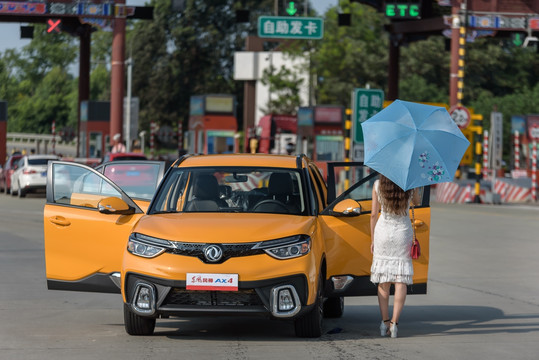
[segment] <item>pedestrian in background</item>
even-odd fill
[[[114,144],[111,150],[111,153],[124,153],[126,152],[126,148],[124,144],[121,141],[121,134],[118,133],[113,136]]]
[[[382,320],[380,326],[381,337],[389,335],[393,338],[397,338],[397,326],[405,301],[407,293],[407,285],[412,284],[413,268],[412,259],[410,254],[413,238],[412,224],[409,215],[409,209],[411,201],[419,204],[419,192],[414,190],[404,191],[385,176],[381,175],[379,179],[375,181],[372,193],[372,206],[370,226],[371,232],[371,251],[373,258],[370,281],[378,285],[378,299]],[[389,300],[391,284],[394,284],[394,294],[393,315],[389,317]]]

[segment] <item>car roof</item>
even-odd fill
[[[225,154],[203,155],[192,155],[184,157],[183,160],[175,164],[176,167],[218,167],[222,166],[255,167],[265,167],[288,168],[297,169],[297,163],[298,157],[286,155],[260,154],[251,154],[237,153],[235,154]]]

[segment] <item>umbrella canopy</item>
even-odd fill
[[[363,129],[365,145],[365,164],[390,179],[405,191],[414,188],[453,180],[456,171],[464,154],[470,143],[462,133],[445,108],[417,103],[395,100],[392,104],[361,124]]]

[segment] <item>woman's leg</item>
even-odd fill
[[[389,307],[390,283],[380,283],[378,286],[378,299],[382,320],[390,319],[389,314],[388,305]]]
[[[398,323],[400,315],[404,306],[405,301],[407,293],[407,285],[404,283],[394,283],[395,289],[393,309],[392,323]]]

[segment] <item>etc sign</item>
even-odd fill
[[[392,19],[406,19],[421,18],[420,3],[395,2],[396,3],[386,3],[385,8],[385,16]]]

